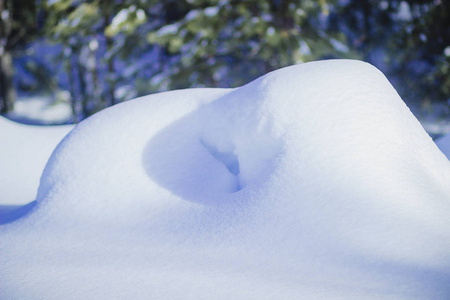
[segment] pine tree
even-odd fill
[[[65,53],[62,57],[65,61],[66,70],[69,75],[73,102],[72,107],[74,116],[81,116],[77,119],[86,117],[106,107],[117,103],[115,92],[119,80],[115,66],[115,57],[121,52],[122,48],[130,45],[118,45],[113,38],[124,31],[130,34],[134,32],[136,28],[146,22],[146,16],[143,10],[128,2],[94,1],[85,1],[81,2],[74,0],[58,0],[60,1],[43,2],[43,7],[47,14],[46,23],[46,32],[52,41],[63,45]]]
[[[163,26],[148,34],[149,42],[163,46],[168,63],[173,67],[163,69],[160,77],[170,81],[170,88],[179,88],[191,86],[237,86],[275,69],[300,62],[336,55],[343,57],[355,57],[354,53],[350,53],[345,45],[345,37],[338,32],[328,30],[328,19],[330,12],[331,1],[279,1],[259,0],[237,1],[202,0],[191,0],[177,6],[178,18],[170,20],[167,16]]]
[[[25,0],[0,0],[0,113],[6,113],[13,110],[16,94],[13,79],[14,72],[13,59],[13,53],[24,44],[34,37],[36,33],[36,25],[37,13],[35,1]]]

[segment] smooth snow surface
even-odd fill
[[[54,126],[37,126],[25,125],[14,122],[0,116],[0,205],[19,205],[28,203],[35,200],[39,184],[40,177],[51,154],[57,145],[62,139],[73,127],[72,125]]]
[[[296,65],[273,72],[237,89],[194,89],[169,92],[136,99],[105,110],[79,124],[55,150],[43,173],[37,199],[38,203],[26,217],[0,227],[0,288],[2,299],[231,299],[450,299],[450,164],[399,97],[382,73],[369,64],[348,60],[333,60]]]

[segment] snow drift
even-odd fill
[[[39,183],[39,179],[47,161],[57,145],[62,139],[73,127],[72,125],[56,126],[33,126],[20,124],[9,120],[0,116],[0,146],[2,158],[0,160],[0,203],[5,204],[14,205],[27,204],[35,199]]]
[[[164,299],[313,299],[324,298],[387,299],[444,299],[450,295],[450,164],[413,116],[381,72],[368,64],[349,60],[333,60],[296,65],[273,72],[237,89],[195,89],[175,91],[144,97],[109,108],[82,122],[62,141],[52,155],[41,178],[36,207],[26,217],[1,227],[0,288],[4,299],[40,297],[47,299],[72,298],[118,298],[122,297]]]

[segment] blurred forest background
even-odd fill
[[[165,0],[86,1],[72,0],[0,0],[0,114],[14,117],[15,106],[37,95],[47,101],[48,106],[64,104],[71,109],[68,115],[55,123],[77,122],[108,106],[139,96],[167,90],[192,87],[235,87],[246,83],[270,71],[292,64],[330,58],[352,58],[368,61],[382,70],[431,135],[436,136],[450,130],[450,0],[406,0],[402,1],[346,0],[241,0]]]

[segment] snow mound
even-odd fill
[[[0,263],[3,278],[0,287],[6,298],[28,298],[38,294],[46,298],[115,298],[125,295],[134,298],[177,299],[299,299],[335,298],[376,299],[443,299],[449,296],[450,264],[450,163],[429,137],[381,72],[369,64],[348,60],[332,60],[297,65],[274,71],[238,89],[189,89],[147,96],[109,108],[82,122],[56,148],[43,172],[34,211],[16,222],[3,226]]]

